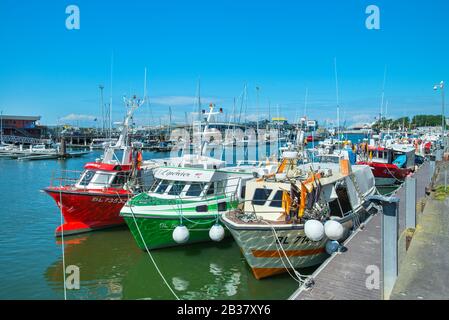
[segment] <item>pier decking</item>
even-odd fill
[[[344,243],[348,250],[343,253],[337,253],[332,256],[321,266],[316,270],[312,276],[314,284],[309,288],[300,287],[297,291],[293,293],[289,299],[295,300],[382,300],[381,255],[381,243],[382,239],[381,234],[381,214],[376,214],[366,221],[364,226],[356,232]],[[426,162],[414,175],[416,179],[416,199],[419,200],[425,196],[425,187],[429,184],[431,172],[430,163]],[[400,199],[399,206],[399,234],[403,233],[405,226],[405,187],[401,186],[394,195]],[[370,282],[370,275],[375,275],[376,271],[381,282],[377,284]],[[399,258],[400,262],[405,250],[405,242],[400,243]]]

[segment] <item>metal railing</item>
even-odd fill
[[[61,170],[53,173],[50,182],[50,187],[65,187],[74,186],[78,189],[86,190],[91,189],[92,185],[96,189],[99,187],[103,187],[103,189],[110,188],[122,189],[126,184],[132,182],[132,186],[136,187],[137,185],[140,189],[144,189],[144,178],[135,176],[130,172],[118,172],[114,174],[112,173],[97,171],[93,171],[94,176],[86,183],[84,184],[79,183],[85,171],[73,170]],[[109,178],[99,181],[101,182],[92,181],[93,177],[97,178],[103,176]],[[113,177],[113,181],[110,182],[111,177]]]
[[[52,141],[48,139],[42,139],[27,137],[21,136],[7,135],[3,135],[3,142],[15,143],[24,144],[47,144]]]

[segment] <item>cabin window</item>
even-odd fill
[[[270,203],[271,208],[272,207],[276,207],[281,208],[282,206],[282,200],[283,192],[282,190],[278,190],[275,194],[273,198]]]
[[[109,183],[110,177],[111,179],[111,175],[112,174],[108,173],[97,171],[96,175],[94,176],[96,177],[94,183],[94,184],[99,185],[108,185]]]
[[[241,189],[240,196],[243,200],[245,198],[246,188],[246,186],[242,186]]]
[[[165,180],[162,180],[158,187],[157,188],[155,192],[161,194],[163,194],[165,192],[169,185],[169,181]]]
[[[167,193],[170,195],[180,195],[186,184],[185,182],[181,181],[175,181],[172,186],[169,192]]]
[[[161,181],[160,179],[156,179],[152,185],[150,189],[151,192],[155,192],[159,185]]]
[[[128,173],[123,172],[119,172],[114,178],[114,179],[111,185],[114,187],[119,187],[123,186],[126,182],[128,177]]]
[[[209,184],[209,187],[207,191],[207,195],[213,195],[215,192],[214,184],[213,182]]]
[[[225,193],[224,189],[225,181],[217,181],[216,183],[215,181],[216,193],[216,194],[220,195]]]
[[[207,212],[208,210],[208,206],[206,205],[199,205],[201,206],[197,206],[196,209],[197,212]]]
[[[227,209],[227,202],[222,202],[218,203],[218,209],[219,213],[221,211],[226,211]]]
[[[186,193],[187,196],[200,196],[203,189],[203,186],[201,184],[197,183],[192,183],[189,187]]]
[[[352,210],[352,209],[346,187],[342,186],[338,186],[337,188],[336,186],[336,191],[338,199],[329,202],[330,214],[332,216],[342,217],[346,214]]]
[[[89,170],[85,172],[80,182],[79,183],[80,185],[87,186],[89,184],[93,177],[95,173],[95,171],[93,171]]]
[[[264,205],[272,192],[272,189],[261,188],[257,188],[254,193],[254,196],[252,202],[253,205],[260,205],[260,206]]]

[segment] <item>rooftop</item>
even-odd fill
[[[35,121],[39,121],[41,118],[41,116],[25,116],[7,115],[1,115],[0,117],[4,120],[22,120]]]

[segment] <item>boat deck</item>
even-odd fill
[[[365,227],[357,231],[346,241],[345,245],[348,250],[343,253],[337,253],[332,256],[317,269],[312,276],[314,283],[310,288],[300,288],[291,295],[290,300],[381,300],[381,294],[382,282],[378,288],[367,289],[366,281],[377,265],[377,270],[381,271],[381,215],[377,214],[365,222]],[[428,184],[430,180],[430,165],[427,161],[415,174],[417,190],[416,199],[419,200],[425,196],[425,188]],[[399,234],[403,233],[405,226],[405,188],[402,187],[397,190],[395,195],[400,199],[399,208]]]

